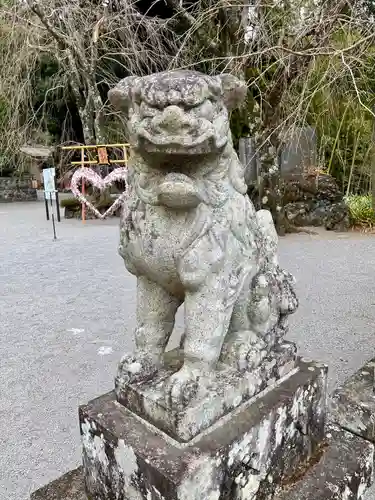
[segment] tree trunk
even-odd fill
[[[261,175],[259,185],[259,195],[261,208],[267,209],[271,212],[275,225],[276,230],[279,235],[284,235],[287,231],[287,222],[283,204],[283,197],[281,183],[281,175],[279,161],[279,149],[280,145],[278,141],[278,134],[274,132],[270,138],[267,129],[262,137],[264,144],[260,147],[261,167]]]
[[[81,70],[77,67],[78,62],[71,53],[68,52],[69,69],[70,79],[70,84],[76,103],[81,122],[84,141],[85,145],[100,144],[105,143],[104,127],[103,120],[103,103],[99,92],[96,85],[95,75],[85,74],[85,69]]]
[[[84,144],[89,145],[95,144],[96,142],[94,125],[94,121],[91,113],[87,109],[87,105],[83,108],[78,105],[78,110],[81,122],[82,130],[83,134]]]
[[[278,234],[282,235],[289,231],[289,225],[284,212],[279,160],[279,153],[281,145],[277,107],[266,106],[263,101],[262,109],[257,102],[253,109],[253,119],[249,126],[254,142],[254,148],[258,159],[257,164],[258,180],[253,201],[257,209],[267,209],[271,212]]]
[[[104,144],[106,141],[104,130],[104,120],[103,109],[104,107],[102,99],[98,90],[93,76],[91,81],[87,82],[88,89],[87,96],[87,107],[92,116],[94,133],[95,132],[96,144]]]
[[[92,96],[91,92],[90,92],[83,107],[79,102],[77,105],[82,127],[83,135],[85,144],[104,144],[106,141],[103,129],[103,104],[99,94]]]

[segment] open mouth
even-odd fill
[[[210,130],[205,132],[196,140],[189,136],[160,136],[151,134],[143,128],[138,131],[138,141],[141,148],[150,153],[153,152],[163,152],[171,154],[205,154],[221,149],[228,142],[226,137],[220,139]]]

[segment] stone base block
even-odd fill
[[[327,446],[322,448],[320,460],[306,469],[302,468],[296,476],[285,483],[284,490],[276,500],[358,500],[362,498],[365,491],[372,484],[373,472],[374,446],[369,442],[336,426],[331,426],[327,435]]]
[[[274,500],[357,500],[362,498],[365,491],[372,483],[373,469],[373,445],[367,441],[360,438],[333,425],[327,434],[327,441],[307,465],[307,468],[303,467],[292,477],[285,481],[283,491]],[[83,469],[80,467],[37,491],[31,496],[31,500],[89,500],[85,492]],[[162,498],[150,495],[149,499]]]
[[[330,416],[331,420],[341,427],[375,443],[375,358],[366,364],[333,393],[330,403]]]
[[[89,500],[259,500],[271,500],[280,489],[280,485],[295,474],[301,464],[311,459],[318,451],[324,439],[326,384],[326,368],[316,364],[299,361],[296,369],[289,376],[225,416],[208,429],[187,443],[181,443],[127,409],[117,401],[114,392],[103,396],[80,408],[80,421],[83,449],[83,464],[86,489]]]
[[[122,386],[116,380],[116,391],[118,401],[135,414],[150,422],[178,441],[187,442],[209,427],[222,417],[287,375],[296,365],[296,346],[289,342],[285,342],[275,349],[270,356],[263,361],[260,367],[252,372],[241,372],[234,368],[223,363],[219,363],[216,378],[210,381],[208,388],[201,392],[188,407],[182,411],[172,411],[166,404],[164,393],[164,384],[172,374],[176,372],[182,365],[183,359],[178,349],[168,352],[165,358],[165,366],[153,380],[147,382]]]

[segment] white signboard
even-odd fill
[[[43,173],[44,191],[47,199],[55,199],[55,194],[56,190],[55,183],[55,168],[46,168],[48,169],[43,169]]]

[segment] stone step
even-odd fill
[[[58,479],[39,489],[32,494],[30,500],[88,500],[85,492],[83,472],[83,468],[82,466],[67,473]]]
[[[368,441],[339,427],[331,425],[327,437],[327,446],[322,451],[322,455],[315,465],[310,462],[309,466],[301,471],[284,486],[283,492],[278,496],[276,500],[358,500],[362,498],[367,488],[372,484],[373,476],[374,445]]]
[[[330,403],[330,412],[331,420],[339,426],[370,441],[375,443],[375,395],[374,391],[375,383],[375,358],[366,363],[363,367],[346,380],[343,385],[334,391]]]

